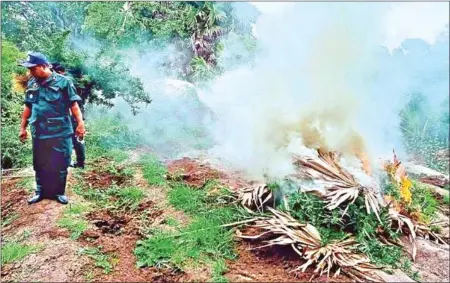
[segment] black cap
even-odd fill
[[[55,63],[51,63],[52,67],[53,70],[57,72],[65,72],[65,69],[60,63],[56,62]]]
[[[42,53],[36,52],[32,52],[28,53],[28,56],[25,61],[21,61],[18,65],[28,68],[35,67],[33,66],[40,65],[49,65],[49,63],[46,57]]]

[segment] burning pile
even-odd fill
[[[398,237],[401,234],[407,235],[413,244],[412,259],[416,254],[415,240],[417,236],[434,239],[443,243],[441,238],[430,230],[425,223],[420,222],[405,209],[412,200],[411,190],[412,184],[395,154],[393,160],[384,165],[389,181],[397,190],[401,201],[397,201],[388,194],[383,195],[381,189],[376,182],[361,182],[339,164],[339,157],[334,153],[318,149],[317,158],[311,157],[294,156],[293,163],[297,166],[296,174],[288,176],[292,179],[313,181],[313,185],[306,186],[297,181],[299,198],[306,198],[312,195],[316,196],[321,204],[322,211],[317,211],[313,214],[321,214],[322,224],[310,218],[292,217],[308,208],[300,206],[290,208],[288,199],[290,195],[284,197],[284,209],[280,204],[277,208],[273,190],[266,184],[237,190],[237,197],[241,205],[254,212],[270,212],[255,218],[252,227],[264,232],[255,236],[239,235],[243,238],[258,238],[264,235],[271,237],[264,246],[283,245],[290,245],[297,254],[307,261],[296,269],[303,272],[310,266],[315,266],[315,275],[344,273],[356,280],[368,280],[379,281],[370,271],[379,268],[370,263],[370,259],[360,248],[360,243],[356,238],[376,239],[383,245],[403,246]],[[375,229],[365,230],[357,226],[373,222]],[[331,230],[323,230],[322,223],[333,229],[337,236],[329,236]],[[360,216],[362,220],[354,219]]]

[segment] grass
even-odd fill
[[[212,276],[211,281],[214,282],[228,282],[228,279],[222,275],[228,271],[228,269],[226,265],[226,263],[223,259],[219,259],[213,263]]]
[[[450,196],[449,195],[445,195],[443,199],[443,201],[446,205],[450,205]]]
[[[129,154],[126,151],[118,149],[110,149],[108,152],[107,157],[112,157],[115,162],[120,163],[127,160],[129,158]]]
[[[75,240],[79,238],[88,227],[89,223],[84,219],[84,215],[92,209],[88,204],[70,204],[64,209],[62,217],[58,220],[57,225],[62,228],[68,229],[71,234],[71,239]]]
[[[116,264],[118,263],[118,259],[114,256],[111,256],[106,254],[101,251],[102,247],[101,246],[94,248],[95,247],[82,248],[79,250],[79,254],[88,256],[95,261],[94,262],[94,263],[96,267],[102,268],[104,273],[107,274],[111,272]]]
[[[18,186],[22,187],[23,188],[28,192],[30,193],[34,191],[35,189],[35,179],[34,177],[30,177],[28,178],[24,178],[18,182]]]
[[[367,214],[363,198],[359,197],[355,203],[349,206],[346,217],[344,219],[345,225],[340,222],[342,212],[338,209],[330,211],[325,208],[325,202],[317,196],[301,192],[292,195],[289,199],[290,214],[300,222],[306,222],[310,223],[318,229],[322,239],[322,245],[326,245],[329,241],[342,239],[346,233],[351,233],[355,236],[358,243],[360,252],[367,255],[373,263],[382,266],[399,267],[398,265],[403,255],[401,248],[383,245],[375,236],[378,228],[382,228],[389,237],[394,238],[398,237],[398,234],[391,230],[387,216],[387,211],[382,211],[380,216],[382,223],[381,225],[374,214]]]
[[[21,260],[27,256],[38,252],[42,249],[42,245],[30,245],[22,243],[27,240],[31,236],[32,232],[29,230],[25,230],[22,234],[8,241],[2,242],[1,253],[1,263],[2,265],[10,263],[17,262]]]
[[[29,245],[13,241],[12,242],[8,242],[2,245],[1,251],[2,257],[1,261],[2,265],[19,261],[31,254],[39,252],[41,248],[41,247],[34,245]]]
[[[140,188],[133,186],[126,186],[122,187],[117,185],[114,183],[110,186],[106,188],[96,188],[84,182],[83,175],[74,175],[77,180],[77,184],[73,186],[73,191],[87,200],[92,202],[99,207],[107,207],[113,210],[133,210],[137,209],[139,205],[145,197],[144,191]],[[96,169],[97,172],[105,172],[113,176],[124,178],[127,180],[132,179],[135,173],[135,169],[131,167],[127,167],[119,166],[113,161],[105,166]]]
[[[136,210],[145,197],[145,193],[141,188],[135,187],[121,187],[114,185],[104,189],[100,189],[96,188],[86,187],[82,185],[75,185],[73,191],[79,195],[84,197],[86,200],[91,201],[98,207],[107,207],[111,210],[129,210],[133,211]]]
[[[227,282],[223,275],[226,269],[225,259],[235,259],[236,255],[234,248],[233,233],[229,228],[220,226],[231,222],[240,220],[245,217],[244,213],[235,206],[217,201],[218,197],[226,192],[214,181],[206,182],[202,189],[196,189],[178,181],[168,182],[158,177],[166,171],[158,163],[151,159],[143,167],[147,181],[152,184],[162,184],[169,187],[168,196],[169,203],[175,208],[184,212],[192,218],[189,225],[179,228],[174,232],[155,230],[143,240],[137,242],[135,252],[138,267],[149,266],[177,268],[182,270],[186,268],[189,262],[193,262],[210,265],[212,272],[212,282]],[[172,222],[170,218],[166,220],[168,224]]]
[[[170,216],[166,218],[165,221],[166,224],[172,227],[178,227],[180,224],[180,222],[176,219],[172,217],[170,217]]]
[[[1,227],[3,228],[9,225],[17,219],[19,218],[19,214],[15,212],[14,212],[10,214],[9,214],[3,219],[2,220]]]
[[[57,225],[62,228],[68,229],[71,234],[71,239],[75,240],[79,238],[87,228],[88,228],[89,224],[86,220],[82,219],[74,218],[68,216],[62,218],[58,220]]]
[[[137,187],[126,187],[112,193],[114,194],[112,195],[118,198],[117,199],[114,204],[115,207],[119,207],[125,209],[136,210],[139,205],[144,198],[145,196],[143,190]]]
[[[135,170],[131,167],[127,167],[117,166],[114,161],[106,167],[106,171],[104,168],[102,171],[114,176],[121,177],[130,178],[135,174]]]
[[[418,214],[418,220],[427,224],[431,223],[434,219],[436,214],[439,209],[439,203],[426,186],[418,183],[418,182],[413,181],[413,186],[411,191],[412,193],[412,202],[408,209],[410,213],[414,213]]]
[[[166,185],[166,180],[165,175],[167,174],[167,170],[166,169],[157,158],[151,155],[144,155],[140,160],[141,165],[142,163],[143,169],[143,175],[144,177],[150,185]]]
[[[168,194],[168,199],[170,203],[176,208],[190,214],[200,213],[206,209],[205,203],[206,199],[206,195],[204,191],[200,190],[192,190],[189,186],[182,183],[175,183],[172,187]]]

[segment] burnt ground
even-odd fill
[[[127,164],[135,170],[132,175],[124,173],[126,166],[119,165],[110,170],[113,160],[101,159],[92,164],[84,171],[70,171],[67,192],[72,204],[83,204],[91,202],[75,192],[75,188],[81,184],[93,190],[102,190],[114,184],[118,186],[135,186],[145,191],[145,198],[135,210],[99,208],[86,212],[84,216],[89,226],[77,239],[72,238],[69,230],[58,226],[58,221],[62,216],[66,207],[51,200],[44,200],[34,205],[27,205],[26,200],[32,193],[32,187],[27,187],[21,179],[9,178],[2,179],[1,193],[2,221],[11,217],[11,222],[2,225],[2,243],[16,239],[27,233],[24,243],[39,246],[39,250],[14,263],[4,264],[1,274],[2,281],[16,281],[83,282],[87,281],[100,282],[162,282],[209,281],[208,272],[203,266],[181,271],[168,268],[157,268],[153,267],[137,268],[134,252],[137,241],[143,238],[146,229],[151,228],[172,229],[164,222],[168,215],[182,224],[189,223],[189,217],[169,205],[167,199],[167,188],[159,186],[150,186],[143,177],[140,167],[135,164]],[[228,271],[224,274],[228,280],[234,282],[307,282],[313,274],[311,268],[304,273],[291,271],[304,263],[289,247],[269,247],[257,249],[261,244],[261,240],[244,240],[237,237],[235,242],[237,259],[227,261]],[[221,184],[234,188],[252,184],[238,175],[217,170],[196,160],[184,159],[167,162],[168,174],[167,178],[179,178],[194,187],[201,188],[210,180],[218,180]],[[427,279],[442,281],[446,279],[442,260],[429,260],[436,254],[444,256],[443,250],[438,247],[433,247],[438,250],[423,249],[419,250],[416,269]],[[99,248],[103,254],[108,256],[112,271],[107,273],[93,258],[79,251],[88,248]],[[314,282],[349,282],[353,280],[341,275],[336,278],[328,279],[324,276],[315,278]],[[427,275],[427,270],[435,270],[433,274]],[[437,270],[444,275],[439,277]]]

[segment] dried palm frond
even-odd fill
[[[266,184],[261,184],[255,186],[237,189],[238,199],[242,206],[246,208],[251,210],[255,209],[261,212],[267,206],[274,206],[275,199],[273,193]]]
[[[430,228],[424,225],[419,224],[417,225],[416,226],[416,235],[428,240],[434,240],[437,244],[441,244],[446,245],[448,244],[437,234],[432,231],[431,230]]]
[[[365,256],[358,253],[356,241],[352,238],[334,241],[324,246],[321,243],[321,236],[315,227],[306,223],[300,223],[288,214],[276,210],[271,208],[267,209],[272,213],[272,217],[259,218],[255,219],[255,223],[252,227],[259,228],[267,231],[255,236],[246,236],[240,235],[242,238],[255,239],[265,235],[275,236],[275,238],[265,241],[267,244],[257,248],[278,245],[290,245],[298,255],[308,261],[294,270],[304,272],[309,266],[314,265],[316,266],[314,273],[321,275],[327,273],[328,278],[332,269],[336,270],[335,276],[339,275],[340,272],[344,272],[357,279],[366,279],[378,281],[363,273],[378,267],[369,263],[369,259]]]
[[[356,181],[352,175],[338,165],[337,160],[334,154],[330,152],[326,153],[318,149],[318,155],[319,153],[318,159],[313,159],[309,157],[303,158],[299,156],[294,156],[294,164],[303,166],[305,170],[303,170],[306,175],[317,176],[316,172],[321,173],[321,177],[325,180],[333,183],[333,185],[345,188],[358,187],[359,185]],[[311,172],[311,168],[315,172]]]
[[[357,248],[358,246],[354,238],[340,240],[333,241],[325,246],[313,249],[309,249],[304,252],[304,258],[308,260],[306,263],[294,270],[304,272],[305,272],[306,268],[313,264],[316,265],[315,274],[321,276],[326,272],[328,278],[332,269],[336,270],[334,276],[337,276],[341,271],[356,279],[368,279],[374,281],[378,281],[364,273],[377,268],[375,265],[371,264],[369,258],[364,255],[358,253]]]
[[[244,238],[258,238],[266,234],[271,233],[275,235],[280,235],[280,237],[267,241],[267,245],[261,246],[263,247],[275,245],[297,245],[299,249],[306,247],[316,247],[320,246],[321,238],[319,233],[315,227],[309,224],[300,223],[288,214],[276,210],[268,207],[268,209],[273,215],[272,217],[260,218],[256,219],[255,224],[251,227],[259,228],[267,231],[263,233],[255,236],[241,236]]]
[[[347,171],[339,165],[335,154],[331,152],[325,152],[319,149],[318,152],[318,159],[314,159],[309,157],[303,158],[298,156],[294,157],[294,164],[299,165],[299,170],[301,171],[301,175],[316,179],[321,178],[326,188],[325,198],[328,203],[327,208],[331,210],[336,208],[346,203],[346,206],[343,215],[345,214],[350,204],[354,203],[360,194],[364,197],[367,211],[369,213],[374,212],[378,219],[381,221],[379,215],[380,207],[382,204],[376,196],[375,190],[362,185]]]
[[[401,231],[409,236],[410,241],[413,245],[412,256],[413,261],[415,261],[416,254],[417,252],[417,248],[415,243],[416,235],[416,227],[411,219],[406,216],[399,213],[393,209],[389,209],[389,216],[392,222],[394,220],[396,225],[390,224],[393,226],[397,226],[397,232]]]

